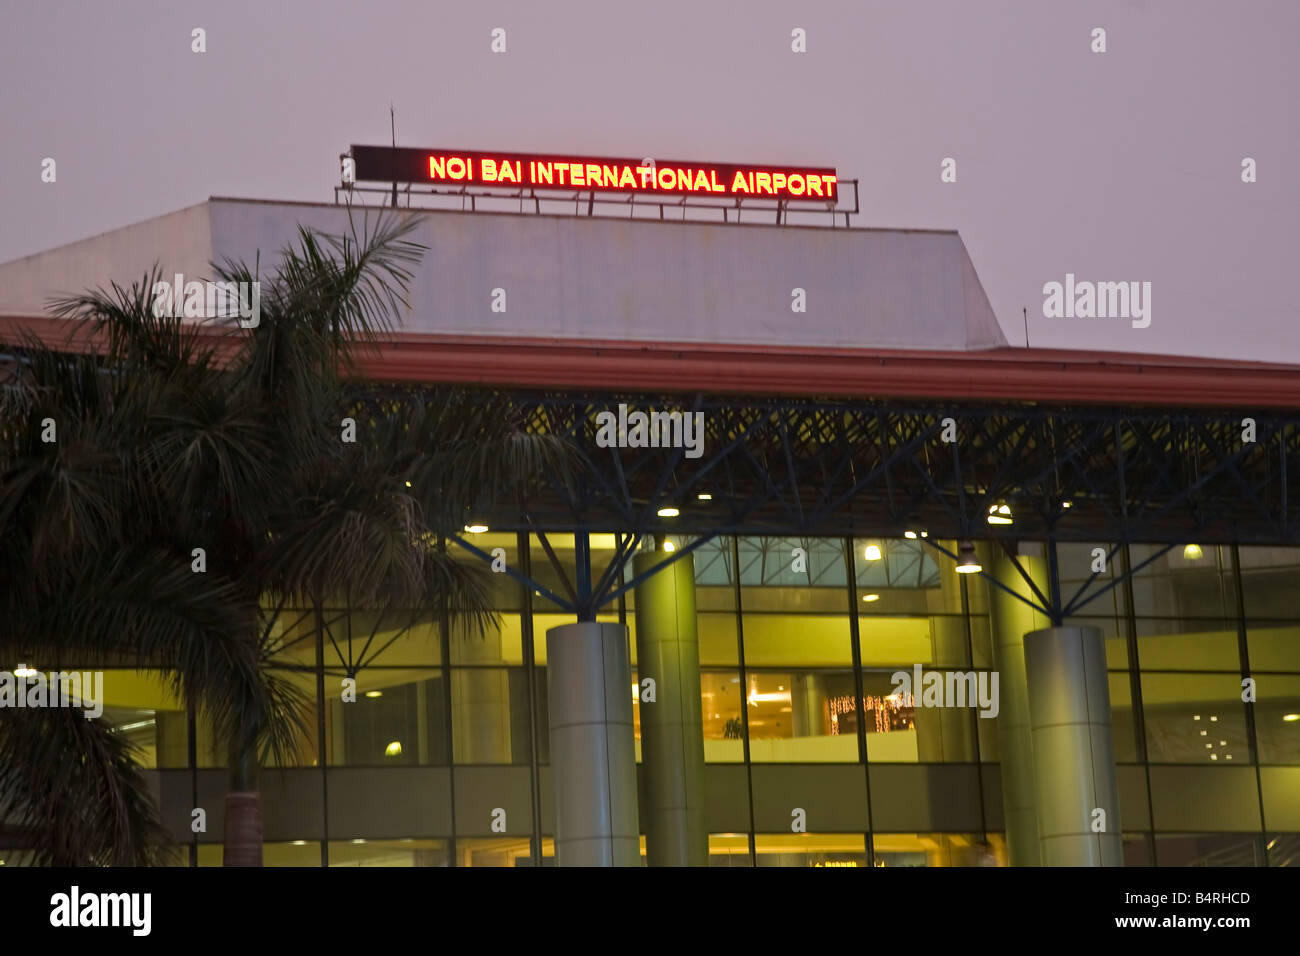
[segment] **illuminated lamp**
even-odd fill
[[[972,543],[968,541],[960,542],[956,571],[963,574],[978,573],[982,571],[982,566],[979,562]]]
[[[1009,525],[1013,523],[1011,508],[1005,502],[1000,502],[990,506],[987,518],[987,522],[992,525]]]

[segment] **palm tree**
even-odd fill
[[[529,435],[506,412],[503,397],[421,404],[382,396],[352,380],[352,359],[389,326],[403,299],[419,247],[404,238],[415,222],[381,221],[371,230],[330,238],[302,229],[266,281],[243,265],[227,262],[215,269],[221,281],[261,282],[260,323],[205,345],[194,327],[152,313],[153,273],[138,284],[61,299],[54,310],[103,337],[104,358],[68,357],[27,342],[22,380],[5,397],[0,487],[0,524],[13,544],[0,557],[11,631],[0,635],[0,654],[39,653],[77,663],[123,662],[168,670],[179,695],[201,708],[219,737],[230,740],[230,781],[226,805],[225,865],[261,865],[260,764],[288,760],[305,734],[305,702],[295,686],[272,669],[276,610],[329,603],[426,611],[440,604],[482,626],[490,617],[483,569],[452,559],[434,543],[489,481],[499,488],[524,489],[543,466],[563,471],[568,458],[559,438]],[[157,822],[140,817],[101,858],[147,860]],[[122,751],[105,751],[100,773],[116,778],[119,820],[136,808]],[[26,820],[37,830],[50,822],[35,809],[39,790],[16,788],[16,772],[0,777],[0,798],[27,803]],[[57,442],[41,442],[41,424],[49,418],[57,424]]]

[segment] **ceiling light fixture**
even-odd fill
[[[960,542],[956,571],[963,574],[978,573],[982,571],[982,566],[979,562],[975,552],[973,544],[969,541]]]
[[[1010,507],[1001,501],[990,506],[987,518],[987,522],[992,525],[1009,525],[1013,523],[1012,513]]]

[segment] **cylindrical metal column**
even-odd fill
[[[1024,638],[1041,862],[1048,866],[1123,866],[1123,859],[1104,640],[1096,627],[1054,627],[1029,632]]]
[[[547,633],[547,676],[549,701],[550,753],[556,816],[555,846],[557,866],[638,866],[640,862],[634,728],[630,693],[631,677],[626,626],[617,623],[579,622],[550,629]]]
[[[989,586],[994,667],[999,673],[998,743],[1008,861],[1011,866],[1037,866],[1041,863],[1039,842],[1028,693],[1023,642],[1025,633],[1050,625],[1050,620],[1042,613],[998,587]],[[1010,558],[1000,558],[994,563],[993,576],[1003,586],[1033,601],[1039,601]],[[1045,595],[1047,590],[1045,562],[1041,558],[1021,556],[1016,561]]]
[[[640,583],[635,590],[638,678],[655,680],[655,701],[640,704],[647,860],[650,866],[708,866],[708,839],[704,795],[704,761],[701,690],[693,555],[682,556]],[[639,576],[673,557],[669,553],[646,551],[634,556],[634,575]]]

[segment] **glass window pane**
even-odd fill
[[[742,762],[744,758],[742,714],[743,704],[740,680],[737,671],[706,671],[701,673],[701,684],[705,762]]]
[[[700,664],[704,666],[736,666],[738,662],[738,644],[737,623],[735,613],[697,613],[697,630]],[[630,624],[633,615],[628,614]]]
[[[1238,635],[1235,621],[1227,622],[1216,619],[1148,619],[1138,618],[1136,622],[1139,664],[1143,670],[1234,670],[1240,668]]]
[[[446,765],[447,760],[445,722],[445,683],[441,671],[433,669],[396,669],[370,668],[357,673],[357,700],[348,702],[327,693],[326,724],[327,759],[332,766]],[[330,673],[326,678],[326,688],[338,685],[340,677]]]
[[[1005,865],[1005,845],[999,834],[986,838],[968,833],[875,833],[873,839],[876,867],[965,867]]]
[[[1133,716],[1130,673],[1126,672],[1110,672],[1108,676],[1114,758],[1117,763],[1136,762],[1138,758],[1136,735],[1136,727]]]
[[[1238,550],[1240,562],[1245,613],[1249,618],[1300,619],[1300,547],[1264,547],[1242,546]]]
[[[738,542],[740,561],[740,578],[743,590],[756,592],[742,598],[747,606],[764,607],[762,590],[807,592],[797,596],[781,595],[781,606],[796,602],[804,609],[842,609],[846,599],[847,580],[842,541],[831,538],[741,537]]]
[[[454,756],[456,764],[528,764],[531,744],[531,725],[528,708],[528,690],[524,670],[520,668],[453,668],[451,686]]]
[[[862,834],[808,834],[757,834],[755,839],[757,865],[762,867],[867,867],[864,838]]]
[[[960,614],[962,610],[963,583],[952,561],[939,555],[921,539],[875,539],[863,538],[852,541],[855,572],[855,605],[861,615],[923,616],[931,614]]]
[[[737,621],[734,612],[722,613],[707,613],[697,611],[696,621],[699,661],[702,666],[737,666],[739,661],[738,650]],[[625,616],[628,629],[632,664],[636,665],[636,613],[630,610]]]
[[[93,710],[96,696],[106,718],[138,749],[137,762],[147,768],[188,766],[188,719],[185,705],[175,696],[164,672],[109,669],[100,671],[86,671],[75,669],[69,672],[76,675],[76,685],[68,684],[69,702],[80,700]]]
[[[746,667],[761,667],[851,665],[852,659],[849,622],[847,613],[832,615],[800,614],[751,613],[747,611],[743,618]]]
[[[709,867],[749,867],[751,863],[748,836],[743,833],[709,834]]]
[[[326,630],[323,649],[326,665],[345,669],[349,666],[437,666],[442,659],[437,619],[407,611],[380,611],[328,609],[322,612]],[[300,627],[303,639],[289,637],[276,659],[307,667],[315,667],[315,631],[309,620]]]
[[[1120,630],[1119,623],[1123,615],[1123,592],[1120,586],[1110,587],[1122,569],[1122,553],[1114,544],[1099,542],[1062,542],[1057,545],[1058,565],[1062,599],[1068,607],[1073,602],[1078,613],[1093,618],[1109,618],[1112,623],[1110,628],[1103,627],[1104,634]]]
[[[697,592],[709,594],[707,602],[702,601],[701,606],[707,603],[711,610],[720,610],[726,607],[734,607],[734,598],[728,599],[725,595],[734,593],[734,582],[732,548],[732,538],[728,536],[718,536],[704,543],[694,551],[694,563]]]
[[[1259,759],[1262,764],[1300,765],[1300,676],[1258,675],[1257,680],[1257,701],[1255,705],[1255,720],[1259,751]]]
[[[1150,839],[1148,834],[1123,834],[1124,867],[1143,867],[1152,865]]]
[[[915,687],[915,668],[905,668],[900,671],[864,671],[863,677],[867,756],[871,763],[967,762],[976,761],[976,734],[981,731],[976,722],[995,726],[996,717],[978,717],[981,712],[993,713],[992,685],[989,671],[965,672],[925,669],[921,673],[922,687]],[[945,706],[950,683],[954,694],[959,691],[964,699],[971,692],[964,706]],[[935,684],[930,697],[926,692],[932,674],[938,675],[943,684]],[[902,683],[902,675],[907,675],[907,684]]]
[[[1247,622],[1247,651],[1252,671],[1300,671],[1300,625],[1281,622],[1253,622]]]
[[[448,841],[433,839],[372,840],[358,839],[347,841],[331,841],[328,845],[329,867],[444,867],[449,865]]]
[[[452,621],[449,645],[450,660],[454,664],[498,664],[521,665],[523,661],[521,619],[519,614],[502,614],[482,632],[463,620]],[[545,631],[541,631],[540,638],[535,634],[535,642],[545,644]],[[572,614],[565,616],[564,623],[572,623]]]
[[[1136,544],[1130,546],[1131,563],[1134,568],[1154,558],[1132,576],[1134,612],[1138,617],[1190,618],[1208,618],[1224,623],[1235,619],[1237,611],[1235,588],[1230,561],[1230,549],[1222,546],[1189,544],[1175,547],[1155,557],[1166,546]]]
[[[1228,674],[1159,674],[1143,673],[1141,681],[1149,760],[1154,763],[1250,763],[1239,675]]]
[[[746,695],[750,740],[751,760],[755,762],[857,762],[859,758],[856,731],[852,716],[840,708],[844,701],[852,701],[855,688],[851,670],[748,671]]]
[[[481,533],[465,533],[463,537],[466,543],[496,559],[503,558],[506,567],[516,571],[521,569],[517,537],[513,532],[498,533],[489,531]],[[508,574],[497,572],[489,575],[487,580],[490,606],[500,611],[512,611],[517,615],[521,608],[523,586]],[[484,559],[460,547],[457,543],[448,541],[448,554],[469,564],[488,565]],[[541,562],[548,564],[545,554],[539,550],[533,556],[533,572],[546,573],[536,566],[537,554],[541,554]],[[593,565],[601,560],[593,554]]]
[[[548,533],[544,536],[559,565],[552,561],[538,534],[530,535],[531,578],[548,591],[568,601],[568,587],[576,587],[575,539],[572,533]],[[616,553],[617,538],[614,532],[593,532],[588,534],[592,585],[601,579]],[[537,591],[532,599],[535,610],[544,613],[558,613],[563,609],[543,593]],[[632,563],[629,559],[624,567],[625,581],[632,579]],[[601,611],[617,611],[617,598],[602,607]],[[508,554],[513,554],[513,544],[505,545]],[[565,612],[568,622],[573,620],[572,612]]]
[[[321,850],[319,841],[296,840],[288,842],[267,842],[263,844],[263,866],[268,867],[319,867],[321,863]],[[198,846],[198,866],[203,867],[219,867],[223,865],[223,846],[219,843],[205,843]]]
[[[731,670],[703,670],[701,674],[701,701],[702,727],[705,761],[709,763],[742,763],[744,759],[742,712],[742,694],[738,672]],[[641,762],[641,707],[650,705],[641,703],[638,691],[639,675],[634,670],[632,679],[634,729],[637,760]]]
[[[971,615],[970,620],[971,642],[971,664],[977,668],[992,668],[993,662],[991,622],[989,615]]]
[[[531,850],[529,838],[523,837],[483,838],[463,838],[457,838],[456,845],[457,866],[504,867],[531,866]]]
[[[1155,840],[1156,865],[1164,867],[1177,866],[1232,867],[1265,865],[1258,836],[1238,834],[1214,834],[1174,835],[1156,834]]]
[[[1278,833],[1270,835],[1266,846],[1268,866],[1279,867],[1300,867],[1300,834],[1292,833]]]
[[[965,626],[962,617],[881,617],[862,615],[859,621],[859,635],[863,667],[883,667],[894,666],[908,668],[917,663],[927,664],[936,663],[961,665],[965,663]]]

